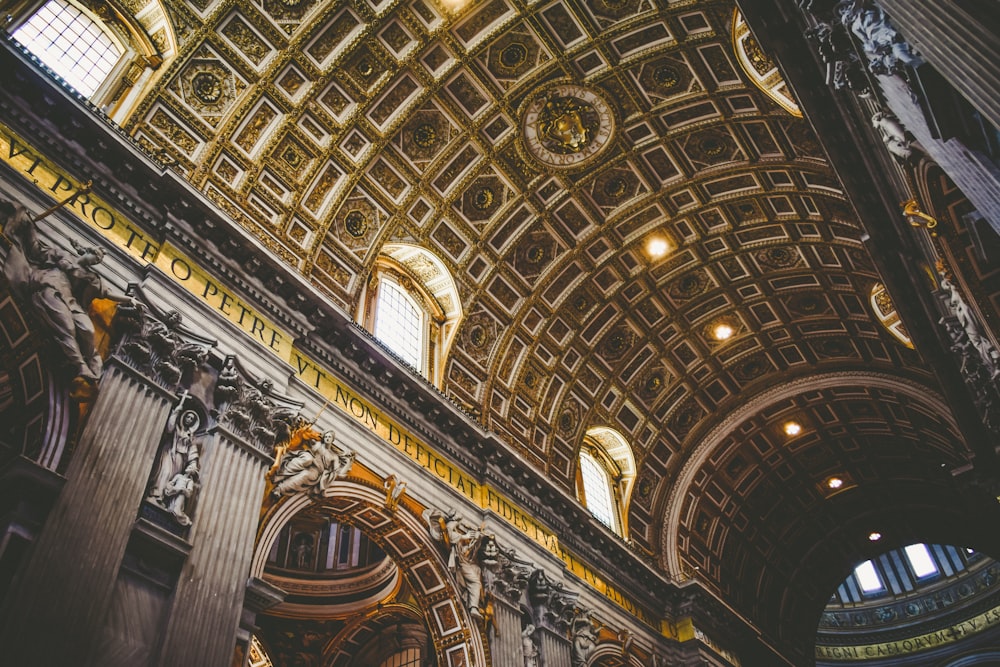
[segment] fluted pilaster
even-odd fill
[[[497,628],[497,633],[492,637],[490,645],[493,667],[524,667],[522,652],[521,633],[521,614],[519,610],[503,600],[497,600],[494,605],[494,618]]]
[[[988,21],[979,20],[950,0],[879,0],[879,4],[887,11],[893,24],[914,47],[936,68],[996,127],[1000,128],[1000,98],[996,95],[1000,87],[1000,36],[993,31]]]
[[[271,462],[262,453],[232,434],[221,429],[212,440],[205,442],[202,457],[202,485],[189,538],[192,550],[178,581],[159,663],[164,667],[183,665],[225,666],[231,663],[252,556],[254,537],[265,485],[265,473]]]
[[[170,395],[131,370],[112,361],[103,376],[100,391],[66,473],[67,481],[35,543],[30,559],[5,610],[2,637],[5,664],[61,667],[80,663],[90,653],[105,618],[119,568],[137,514],[170,407]]]
[[[543,628],[538,632],[541,639],[541,654],[543,658],[545,667],[571,667],[571,653],[569,640],[565,637],[547,628]]]

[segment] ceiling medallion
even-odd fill
[[[362,237],[366,232],[368,228],[368,222],[365,215],[360,211],[356,210],[352,210],[345,216],[345,227],[349,234],[356,238]]]
[[[507,70],[515,70],[527,61],[528,55],[528,50],[522,43],[514,42],[504,48],[500,54],[500,62]]]
[[[575,168],[590,161],[609,145],[615,129],[615,118],[608,103],[593,90],[572,84],[554,86],[528,102],[522,117],[523,139],[528,152],[536,159],[546,165],[557,168]]]
[[[662,65],[657,67],[653,74],[653,78],[657,83],[665,88],[671,88],[677,85],[680,80],[680,75],[675,67],[668,65]]]
[[[200,71],[192,78],[192,87],[196,96],[206,104],[215,104],[223,95],[222,84],[218,77],[213,73],[205,71]]]
[[[437,139],[437,133],[433,125],[429,123],[424,123],[413,129],[413,139],[417,146],[423,148],[427,148],[433,145]]]

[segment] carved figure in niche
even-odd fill
[[[594,618],[594,610],[590,609],[579,610],[574,617],[570,628],[571,646],[571,663],[573,667],[582,667],[586,665],[597,644],[599,630],[602,624]]]
[[[22,205],[0,199],[0,217],[3,223],[3,233],[12,244],[2,269],[13,291],[24,300],[30,302],[51,332],[55,342],[62,352],[74,376],[72,394],[73,398],[87,398],[99,380],[103,364],[96,341],[95,325],[88,312],[95,299],[108,299],[115,302],[131,301],[128,297],[111,294],[104,289],[99,275],[91,268],[103,259],[103,251],[75,245],[79,258],[51,246],[40,240],[35,222],[76,197],[72,197],[34,219]]]
[[[968,338],[969,342],[978,353],[990,376],[994,378],[1000,375],[1000,353],[983,334],[973,313],[958,290],[957,286],[948,277],[942,277],[940,284],[941,290],[945,292],[945,298],[947,306],[956,319]],[[953,334],[953,340],[957,341]]]
[[[395,474],[390,474],[384,481],[384,487],[386,491],[385,505],[386,509],[392,512],[397,509],[399,500],[405,493],[407,485],[406,481],[399,481]]]
[[[334,445],[335,435],[331,429],[316,439],[314,430],[304,440],[304,448],[284,456],[272,479],[275,485],[271,493],[275,497],[306,491],[315,496],[322,496],[326,489],[338,478],[345,476],[350,469],[356,456],[355,452],[341,450]]]
[[[912,143],[907,137],[905,129],[895,115],[887,111],[881,111],[874,114],[871,119],[873,128],[877,129],[886,148],[890,153],[904,161],[908,161],[914,154]]]
[[[197,432],[201,424],[201,420],[197,412],[191,409],[183,409],[189,394],[185,391],[168,417],[164,437],[169,440],[169,445],[161,450],[146,499],[172,512],[182,525],[189,525],[190,521],[185,512],[197,490],[200,458],[200,445]]]
[[[295,543],[293,547],[295,558],[295,566],[300,569],[311,569],[313,555],[314,537],[306,533],[301,533],[295,537]]]
[[[174,476],[164,489],[162,497],[164,505],[180,525],[189,526],[192,522],[190,517],[186,514],[186,510],[196,494],[199,487],[199,471],[198,460],[194,459],[187,466],[184,471]]]
[[[861,43],[863,49],[870,59],[869,66],[874,74],[894,74],[900,71],[901,65],[916,66],[922,61],[912,50],[895,28],[891,25],[884,11],[869,0],[846,0],[837,7],[837,12],[843,24]]]
[[[452,509],[446,513],[436,509],[427,509],[423,515],[432,538],[443,543],[449,550],[448,565],[455,577],[466,607],[474,618],[483,618],[482,608],[484,604],[483,587],[482,548],[492,537],[467,522]]]
[[[538,648],[532,636],[536,630],[534,624],[528,624],[522,631],[521,635],[522,649],[522,654],[524,661],[524,667],[541,667]]]

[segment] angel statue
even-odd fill
[[[345,476],[350,469],[356,457],[355,451],[342,451],[334,445],[335,436],[333,431],[329,430],[320,435],[311,430],[304,436],[304,448],[284,455],[272,478],[274,485],[271,495],[277,497],[305,491],[314,496],[322,496],[326,489],[337,479]]]

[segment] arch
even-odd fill
[[[372,614],[358,615],[329,642],[329,650],[342,645],[348,640],[358,644],[360,633],[365,633],[371,637],[362,643],[357,654],[343,659],[339,656],[329,656],[328,667],[347,667],[358,664],[377,666],[382,665],[385,660],[400,651],[424,648],[425,638],[419,635],[426,633],[425,619],[418,610],[409,605],[391,604],[378,607]],[[396,626],[389,638],[383,636],[392,626]],[[420,657],[426,659],[426,654]]]
[[[339,480],[327,488],[323,498],[315,499],[303,493],[284,498],[266,510],[260,525],[250,573],[250,577],[262,577],[268,554],[283,526],[298,513],[316,505],[340,522],[349,523],[361,529],[392,558],[410,584],[438,655],[459,660],[462,655],[465,663],[445,663],[485,665],[487,653],[481,631],[460,601],[460,597],[444,560],[428,533],[422,519],[401,506],[394,513],[384,509],[385,491],[353,480]]]
[[[619,643],[605,641],[597,645],[586,664],[590,667],[644,667],[643,663],[639,656],[632,652],[627,656],[622,656],[622,647]]]
[[[362,297],[358,320],[367,330],[374,333],[380,294],[385,282],[391,281],[403,289],[425,313],[423,354],[426,360],[419,369],[436,387],[442,386],[445,362],[463,315],[460,297],[454,279],[442,260],[429,250],[412,244],[392,243],[384,245],[374,264],[371,278]]]
[[[793,116],[801,118],[803,115],[792,93],[776,65],[760,48],[738,8],[734,13],[732,24],[732,36],[733,48],[742,69],[751,82],[775,102]]]
[[[951,472],[967,465],[970,455],[952,418],[937,395],[921,383],[888,374],[839,372],[817,375],[806,390],[801,379],[756,396],[730,416],[724,432],[710,431],[687,460],[678,463],[680,484],[661,490],[661,562],[672,562],[675,581],[695,577],[786,647],[794,659],[805,659],[813,649],[816,624],[831,593],[850,565],[883,550],[918,542],[967,545],[988,554],[1000,551],[1000,540],[984,527],[1000,513],[989,500],[956,480]],[[802,425],[801,432],[790,435],[781,426],[793,415]],[[877,545],[867,538],[872,531],[883,534]],[[844,474],[835,487],[825,483]]]
[[[950,413],[939,411],[938,406],[945,405],[944,399],[925,385],[903,378],[880,373],[848,371],[844,372],[833,372],[797,379],[757,395],[735,409],[706,435],[685,460],[674,485],[666,491],[662,513],[664,530],[660,537],[661,551],[661,564],[670,577],[682,579],[688,575],[682,570],[677,544],[682,506],[694,477],[727,435],[731,434],[740,422],[771,405],[793,397],[806,390],[813,391],[860,383],[864,386],[898,391],[941,415],[951,429],[957,432],[957,425]]]

